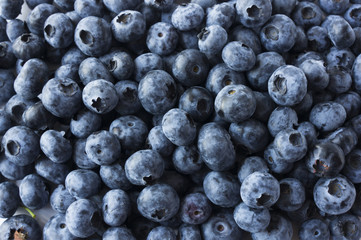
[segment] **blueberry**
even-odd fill
[[[23,5],[24,1],[22,0],[11,1],[7,0],[4,0],[0,2],[0,16],[7,20],[12,19],[14,19],[20,14],[22,5]]]
[[[327,135],[326,138],[329,141],[338,145],[343,151],[345,156],[351,152],[355,147],[357,145],[358,139],[356,132],[351,128],[345,127],[341,127]]]
[[[104,13],[104,6],[102,1],[90,0],[75,0],[74,3],[74,9],[77,14],[82,18],[84,18],[90,16],[103,17]]]
[[[175,146],[172,143],[165,135],[163,131],[161,126],[155,126],[149,131],[148,136],[146,140],[146,144],[150,147],[149,148],[156,151],[163,156],[168,156],[172,155]]]
[[[273,142],[272,143],[268,145],[266,149],[264,150],[264,154],[263,156],[267,163],[268,167],[269,168],[271,172],[279,174],[285,174],[291,171],[293,167],[293,162],[289,160],[284,158],[280,153],[278,149]]]
[[[252,174],[252,173],[257,171],[262,172],[268,172],[269,170],[266,164],[265,160],[260,157],[255,156],[251,156],[244,159],[244,160],[242,163],[237,175],[238,177],[239,182],[242,183],[248,175]]]
[[[19,59],[26,60],[28,60],[32,58],[42,57],[45,51],[45,43],[44,39],[40,38],[39,36],[32,33],[23,33],[23,34],[17,37],[13,42],[13,43],[12,47],[14,55]]]
[[[0,169],[1,175],[5,177],[10,180],[20,180],[24,178],[27,175],[33,172],[34,170],[34,164],[27,165],[23,166],[19,166],[13,163],[9,160],[3,155],[2,155],[0,159]]]
[[[95,113],[102,114],[108,113],[115,108],[118,103],[118,96],[114,86],[111,82],[103,79],[98,79],[88,83],[84,88],[82,94],[82,99],[84,104],[87,108]]]
[[[163,70],[163,62],[162,58],[158,55],[154,53],[145,53],[140,55],[134,59],[134,77],[137,82],[138,82],[142,79],[145,74],[152,70]]]
[[[285,15],[281,14],[274,14],[267,23],[263,25],[260,34],[260,39],[264,47],[269,51],[275,51],[280,53],[289,51],[295,43],[296,37],[296,26],[292,19]]]
[[[107,229],[104,233],[102,237],[103,239],[104,240],[121,239],[136,240],[136,239],[130,229],[127,228],[123,226],[121,227],[111,227]]]
[[[56,163],[62,163],[66,162],[71,159],[72,151],[72,146],[69,140],[65,138],[62,132],[60,132],[53,130],[47,130],[41,135],[40,140],[40,147],[44,154],[51,160]]]
[[[5,69],[1,69],[0,72],[0,90],[2,94],[0,96],[0,103],[3,104],[8,104],[10,98],[14,97],[15,92],[13,87],[14,83],[15,77],[12,71],[10,70]],[[18,99],[19,98],[21,97],[16,95]]]
[[[315,203],[320,210],[328,214],[335,215],[339,215],[345,213],[350,210],[355,200],[356,196],[356,191],[354,185],[345,177],[341,175],[337,175],[336,177],[328,178],[323,177],[318,180],[315,185],[313,192],[313,196]]]
[[[361,22],[358,16],[359,12],[361,9],[361,5],[359,4],[351,4],[347,9],[344,14],[344,18],[353,28],[357,27],[361,27]]]
[[[65,118],[69,118],[73,116],[81,107],[81,96],[82,92],[78,84],[74,81],[68,78],[62,79],[53,78],[48,81],[44,86],[42,90],[42,95],[41,99],[44,106],[47,110],[55,116]]]
[[[62,13],[57,13],[49,16],[46,20],[44,24],[44,36],[46,41],[52,46],[56,48],[63,48],[67,47],[71,45],[73,41],[74,31],[74,27],[69,17]]]
[[[326,28],[325,28],[321,26],[314,26],[309,29],[308,28],[306,35],[307,35],[308,43],[308,48],[314,51],[323,52],[327,50],[330,46],[330,40],[328,37]]]
[[[307,143],[306,139],[299,131],[290,129],[286,129],[277,133],[275,137],[273,142],[275,147],[279,153],[283,158],[284,159],[291,162],[295,162],[301,159],[306,155],[307,151]]]
[[[239,41],[245,44],[253,50],[256,55],[262,53],[262,46],[260,41],[259,34],[257,33],[252,29],[247,28],[240,25],[238,25],[231,29],[229,33],[229,37],[230,41]]]
[[[194,49],[185,49],[179,53],[173,63],[172,68],[172,72],[175,78],[183,85],[188,87],[202,84],[206,79],[208,74],[209,68],[209,64],[208,60],[204,54],[198,50]]]
[[[3,108],[2,110],[1,108],[0,113],[0,135],[4,135],[6,131],[12,127],[13,125],[12,121],[11,121],[10,117]]]
[[[164,161],[160,154],[154,150],[139,150],[133,154],[126,160],[124,168],[127,177],[130,182],[135,185],[146,185],[159,178],[162,176],[164,169]]]
[[[198,46],[200,51],[206,54],[218,54],[222,49],[227,42],[228,38],[228,36],[226,30],[222,27],[218,25],[213,25],[203,28],[201,31],[198,35]]]
[[[90,57],[85,59],[80,63],[78,71],[81,82],[85,85],[95,80],[102,79],[103,79],[112,83],[114,82],[112,75],[109,70],[106,66],[100,59],[94,57]]]
[[[35,174],[29,174],[23,178],[19,186],[19,195],[21,200],[24,205],[30,209],[36,210],[39,209],[43,208],[47,203],[48,205],[49,197],[49,191],[43,180],[39,175]]]
[[[301,226],[298,233],[300,240],[304,240],[312,238],[313,239],[322,240],[326,240],[330,239],[330,231],[327,225],[323,220],[317,219],[311,219],[306,221],[301,225]]]
[[[146,39],[146,43],[148,48],[152,53],[160,55],[168,55],[174,51],[177,45],[178,41],[178,35],[176,30],[172,25],[168,23],[158,22],[151,26],[148,31]]]
[[[74,36],[74,41],[78,48],[85,54],[89,56],[99,56],[105,54],[109,50],[111,45],[112,35],[111,31],[110,24],[103,19],[94,16],[90,16],[84,18],[80,20],[75,29]]]
[[[134,114],[140,110],[141,106],[140,99],[139,101],[138,94],[138,84],[134,81],[128,80],[124,80],[116,83],[115,86],[119,100],[117,105],[115,109],[119,114],[124,115]]]
[[[323,11],[324,11],[328,14],[343,14],[349,6],[349,0],[334,1],[320,0],[319,3],[319,5]]]
[[[6,25],[6,34],[10,41],[12,42],[18,37],[24,33],[28,32],[25,22],[19,19],[12,19],[11,21],[10,19]]]
[[[109,11],[114,13],[117,14],[124,10],[130,9],[134,9],[136,6],[140,4],[140,1],[138,0],[133,1],[131,0],[103,0],[103,3],[105,6]]]
[[[210,201],[216,205],[223,207],[232,207],[236,205],[240,201],[240,197],[239,193],[240,185],[238,182],[236,177],[231,174],[227,172],[217,172],[213,171],[208,173],[204,179],[203,184],[204,191],[207,197]]]
[[[107,224],[112,227],[119,226],[124,223],[126,219],[130,214],[131,207],[130,204],[130,200],[127,194],[127,193],[120,189],[114,189],[109,191],[103,196],[102,210],[104,221]]]
[[[303,185],[298,179],[292,178],[285,178],[279,181],[280,185],[280,193],[281,191],[280,197],[275,205],[282,210],[287,211],[293,211],[297,210],[302,207],[303,203],[304,203],[306,198],[306,194],[305,189]]]
[[[354,215],[350,214],[344,214],[338,216],[330,222],[329,227],[331,234],[332,238],[338,239],[346,239],[355,240],[360,238],[361,237],[361,233],[360,229],[361,225],[360,219]]]
[[[254,172],[246,177],[242,183],[240,192],[243,202],[248,206],[254,208],[266,208],[270,207],[278,201],[280,194],[280,185],[276,178],[273,177],[270,173],[264,172]]]
[[[102,56],[100,59],[107,67],[109,71],[115,79],[120,80],[124,80],[128,79],[132,76],[134,68],[134,62],[131,56],[126,52],[118,50],[114,50],[116,51],[111,51],[107,54]]]
[[[272,13],[272,1],[268,0],[248,0],[244,1],[236,1],[236,5],[235,5],[237,13],[237,19],[240,23],[246,27],[251,28],[255,28],[260,27],[266,23],[270,18]]]
[[[56,212],[64,214],[72,202],[76,201],[76,198],[72,196],[62,183],[54,189],[50,196],[50,200],[49,201],[52,208]]]
[[[101,187],[101,180],[98,174],[91,170],[83,169],[75,169],[77,170],[73,170],[66,176],[65,183],[66,189],[68,190],[71,195],[77,198],[88,198],[96,194],[100,191]]]
[[[183,222],[189,224],[201,224],[207,220],[210,216],[212,211],[212,208],[210,203],[206,196],[202,193],[192,193],[187,195],[186,195],[182,201],[180,207],[180,214]]]
[[[176,235],[173,229],[169,227],[162,226],[158,226],[158,227],[153,228],[149,233],[147,237],[147,240],[154,240],[158,239],[171,240],[176,240]]]
[[[351,91],[349,91],[345,93],[340,95],[336,98],[335,97],[335,102],[339,103],[340,104],[345,108],[347,116],[348,119],[354,117],[360,113],[361,99],[360,95],[358,93]]]
[[[16,62],[16,58],[13,52],[11,42],[7,41],[3,41],[5,42],[0,42],[0,65],[1,67],[6,69],[10,68],[14,66]]]
[[[233,215],[234,219],[237,224],[241,229],[246,231],[252,233],[260,232],[265,230],[269,224],[271,219],[271,215],[268,209],[267,208],[261,209],[257,209],[248,207],[245,203],[241,202],[243,203],[238,204],[234,209]]]
[[[253,119],[249,119],[238,123],[231,123],[229,129],[229,133],[235,145],[244,149],[247,153],[251,154],[262,151],[268,144],[270,136],[267,128],[265,124],[259,121]]]
[[[179,240],[187,240],[185,239],[192,240],[199,240],[203,239],[201,237],[200,229],[199,231],[198,225],[182,224],[178,229],[178,233],[177,237],[179,237]]]
[[[201,229],[202,235],[204,239],[211,240],[221,240],[225,239],[230,240],[242,239],[242,232],[234,220],[232,212],[224,210],[223,210],[211,216],[208,220],[208,221],[201,225]]]
[[[43,238],[44,240],[48,240],[53,239],[55,235],[59,240],[74,240],[78,238],[76,237],[70,233],[66,224],[65,215],[63,214],[57,214],[53,216],[46,222],[46,223],[43,229]]]
[[[298,118],[297,114],[292,108],[288,107],[276,107],[272,112],[268,120],[268,129],[270,133],[273,137],[277,135],[278,132],[285,129],[291,128],[291,129],[298,125]]]
[[[41,156],[36,160],[35,165],[35,169],[37,174],[50,182],[57,184],[63,184],[67,175],[71,170],[70,166],[65,164],[57,163],[54,162],[50,160],[44,156]]]
[[[293,231],[292,224],[288,219],[277,213],[271,213],[271,220],[266,230],[256,233],[252,233],[252,239],[255,240],[260,240],[265,239],[274,240],[279,239],[290,240],[292,239]]]
[[[147,73],[140,82],[138,88],[138,96],[141,103],[144,109],[148,112],[154,115],[157,114],[162,114],[166,112],[172,108],[175,104],[177,99],[177,90],[176,84],[174,80],[171,75],[166,72],[162,70],[152,70]]]
[[[328,177],[335,177],[342,169],[345,163],[345,159],[344,154],[342,150],[339,146],[334,143],[328,141],[324,141],[316,144],[310,149],[305,161],[306,166],[310,172],[314,173],[316,176],[323,177],[323,176]]]
[[[172,16],[171,20],[174,27],[181,31],[186,31],[195,28],[200,25],[204,17],[204,12],[203,8],[199,5],[195,3],[190,3],[186,4],[183,4],[178,6],[173,13]]]
[[[317,140],[318,133],[315,128],[315,126],[311,123],[307,121],[303,121],[305,122],[300,123],[297,128],[297,132],[298,130],[306,139],[308,147],[313,146]]]
[[[53,3],[58,9],[60,9],[61,12],[68,12],[74,10],[74,0],[54,0]]]
[[[99,174],[104,184],[111,189],[119,189],[126,190],[130,189],[132,184],[129,181],[126,176],[124,166],[121,162],[117,162],[110,165],[103,165],[100,167]]]
[[[254,66],[256,62],[256,57],[254,51],[246,44],[240,41],[233,41],[226,44],[222,51],[222,58],[223,60],[229,68],[235,71],[246,71],[251,70]]]
[[[40,152],[39,140],[39,136],[35,132],[29,128],[24,126],[15,126],[7,130],[2,139],[2,146],[5,150],[5,156],[12,162],[20,166],[24,166],[33,163]]]
[[[109,131],[110,132],[116,135],[120,142],[123,149],[131,151],[137,150],[143,147],[148,133],[148,129],[146,123],[138,117],[131,115],[125,115],[127,116],[122,116],[116,119],[110,124]]]
[[[276,107],[276,105],[272,99],[267,92],[261,92],[253,91],[256,101],[256,109],[252,117],[262,122],[267,123],[268,120],[271,114]]]
[[[41,239],[42,237],[42,230],[40,225],[39,224],[35,219],[28,215],[22,214],[18,214],[20,215],[13,216],[4,221],[0,226],[0,239],[15,239],[20,238],[35,239]]]
[[[109,165],[111,164],[120,158],[121,148],[120,142],[116,136],[110,132],[105,130],[94,132],[88,136],[85,147],[85,151],[89,159],[99,165]]]
[[[209,122],[211,123],[204,124],[199,131],[197,143],[198,151],[206,165],[212,170],[217,171],[222,171],[230,169],[234,165],[236,156],[235,149],[231,140],[231,138],[227,131],[221,126],[213,122]]]
[[[83,238],[87,238],[94,234],[100,226],[102,220],[101,213],[97,205],[92,200],[84,199],[79,199],[71,204],[68,208],[65,215],[65,223],[67,226],[70,233],[77,237]]]
[[[353,44],[355,40],[355,34],[352,28],[348,22],[342,17],[337,15],[330,15],[326,17],[321,26],[325,28],[327,31],[328,36],[332,43],[332,44],[338,48],[347,48],[353,45]],[[338,30],[338,29],[342,29],[343,30]]]
[[[156,184],[146,187],[141,191],[137,200],[137,206],[140,213],[145,217],[151,220],[156,222],[160,222],[168,220],[174,216],[178,211],[180,203],[179,197],[174,189],[168,185],[164,184]]]
[[[0,192],[2,193],[0,197],[0,217],[3,218],[8,218],[12,216],[13,216],[20,204],[19,190],[17,185],[14,183],[7,181],[3,181],[5,182],[0,183]]]
[[[200,33],[195,29],[191,29],[193,30],[186,31],[182,31],[178,32],[179,38],[179,42],[180,46],[184,49],[198,49],[198,40],[199,40],[197,36]]]
[[[339,94],[347,92],[350,88],[352,84],[352,80],[351,76],[348,71],[344,68],[340,66],[327,66],[327,71],[330,77],[329,78],[329,83],[327,87],[328,90],[334,93]]]
[[[16,93],[20,96],[25,99],[32,99],[36,97],[40,94],[43,87],[48,79],[49,71],[48,66],[43,60],[34,58],[27,61],[23,66],[20,72],[15,79],[14,84],[14,88]]]
[[[180,146],[176,148],[175,149],[173,153],[172,159],[174,167],[177,171],[183,174],[190,174],[195,173],[203,167],[203,162],[201,156],[199,155],[197,147],[194,145],[190,145],[188,146]]]
[[[76,47],[72,47],[66,52],[64,54],[62,58],[61,63],[63,65],[69,64],[73,64],[79,66],[83,60],[87,58],[87,57],[81,50]]]
[[[55,72],[54,75],[55,78],[69,78],[75,80],[76,82],[80,82],[79,73],[78,75],[79,66],[74,64],[68,64],[60,66]]]
[[[356,183],[360,183],[360,178],[359,178],[361,171],[360,172],[360,167],[361,161],[360,163],[361,158],[360,157],[361,152],[359,149],[355,149],[349,153],[346,157],[345,164],[342,170],[342,174],[346,176],[351,182]]]
[[[27,26],[29,28],[30,32],[39,36],[39,37],[43,37],[43,30],[44,24],[47,18],[51,15],[60,11],[54,6],[48,3],[41,3],[32,9],[26,20]]]
[[[294,21],[296,25],[306,28],[306,29],[313,26],[317,26],[321,24],[323,16],[323,13],[319,6],[315,3],[306,1],[301,1],[303,2],[298,2],[298,3],[293,10],[292,14],[292,18]]]
[[[312,124],[315,125],[316,128],[321,131],[330,131],[334,130],[339,127],[343,124],[346,118],[346,112],[344,108],[341,104],[334,102],[322,102],[324,103],[319,103],[313,106],[309,115],[309,119]]]
[[[207,9],[206,21],[206,25],[208,26],[215,25],[219,25],[225,29],[227,29],[226,30],[230,28],[235,18],[236,14],[235,8],[229,4],[225,3],[221,3],[212,5],[211,7]]]
[[[308,81],[309,87],[309,88],[314,89],[324,89],[328,86],[330,77],[326,69],[324,61],[312,59],[309,59],[302,62],[299,67],[300,67],[305,74],[306,77]]]
[[[356,57],[351,50],[345,49],[337,49],[336,47],[332,47],[326,57],[327,65],[330,66],[340,66],[348,70],[350,70],[351,69],[353,64]]]
[[[206,83],[206,87],[211,93],[214,97],[226,86],[228,85],[235,84],[233,85],[241,84],[245,85],[246,84],[246,80],[243,74],[244,73],[237,72],[231,69],[224,63],[221,63],[216,65],[210,70],[208,74]]]

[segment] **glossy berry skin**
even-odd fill
[[[115,135],[110,132],[105,130],[100,130],[102,131],[94,132],[88,136],[85,147],[85,151],[89,159],[99,165],[107,165],[111,164],[120,158],[121,151],[121,147],[120,143],[118,139]]]
[[[346,112],[344,108],[341,104],[334,102],[322,102],[324,103],[319,103],[313,106],[310,113],[309,118],[310,121],[318,130],[323,131],[330,131],[334,130],[339,127],[343,124],[346,118]]]
[[[111,189],[119,189],[126,190],[131,189],[132,185],[127,178],[125,173],[124,166],[120,163],[122,162],[117,162],[110,165],[104,165],[100,167],[99,174],[104,184]]]
[[[195,3],[190,3],[186,4],[183,4],[178,6],[174,11],[171,18],[172,23],[174,27],[181,31],[187,31],[192,29],[195,28],[200,25],[204,17],[204,11],[201,6]]]
[[[238,20],[240,22],[246,27],[251,28],[255,28],[260,27],[264,24],[270,19],[272,12],[272,1],[268,0],[249,0],[245,1],[236,1],[236,8]]]
[[[180,207],[180,215],[183,222],[189,224],[201,224],[207,220],[210,216],[212,212],[212,208],[210,203],[206,196],[202,193],[192,193],[187,195],[186,195],[182,201]]]
[[[256,55],[261,53],[262,51],[262,46],[260,41],[259,34],[254,31],[254,30],[239,25],[232,28],[232,29],[229,34],[231,35],[229,37],[230,41],[239,41],[243,43],[252,49]]]
[[[180,202],[178,195],[174,189],[170,186],[166,184],[155,184],[144,188],[140,193],[137,199],[137,206],[140,213],[145,217],[155,222],[160,222],[168,220],[172,218],[177,213],[179,208]]]
[[[329,227],[331,234],[332,238],[337,239],[345,239],[356,240],[360,238],[361,237],[361,233],[360,229],[361,225],[360,219],[356,216],[351,214],[342,214],[344,215],[340,215],[335,218],[330,222]]]
[[[103,240],[122,239],[136,240],[136,239],[133,235],[130,229],[127,228],[123,226],[121,227],[111,227],[106,230],[103,234],[102,239],[103,237]]]
[[[291,171],[293,167],[293,162],[287,160],[280,154],[278,150],[275,146],[273,142],[272,143],[268,145],[264,151],[264,155],[263,156],[266,161],[269,168],[272,173],[285,174]]]
[[[200,33],[196,36],[198,36],[198,46],[201,52],[206,53],[204,54],[211,55],[218,54],[222,49],[227,42],[228,38],[228,36],[226,30],[222,27],[218,25],[212,25],[202,29]]]
[[[336,177],[330,178],[320,178],[316,183],[314,187],[313,193],[314,201],[318,208],[322,211],[328,214],[333,215],[339,215],[345,213],[350,210],[355,200],[356,196],[356,191],[354,185],[345,177],[341,175],[337,175]]]
[[[39,175],[35,174],[30,174],[25,177],[22,180],[19,187],[19,195],[21,200],[24,205],[30,209],[35,210],[40,209],[46,205],[48,203],[49,199],[49,191],[46,186],[44,181],[43,180]]]
[[[172,155],[175,146],[172,143],[169,139],[165,136],[161,126],[154,126],[149,132],[148,136],[146,140],[146,145],[151,149],[156,151],[161,155],[166,157]]]
[[[146,43],[148,48],[152,53],[157,54],[161,56],[166,55],[168,55],[174,51],[177,45],[178,41],[178,35],[175,28],[170,24],[168,23],[158,22],[151,26],[148,31],[146,39]]]
[[[229,85],[223,88],[217,95],[215,99],[214,106],[216,113],[224,120],[228,122],[233,122],[237,123],[248,119],[252,116],[256,108],[256,102],[255,98],[251,89],[244,85],[238,84],[240,85]]]
[[[74,9],[77,14],[82,18],[84,18],[90,16],[103,17],[104,13],[104,6],[102,1],[86,0],[75,0],[74,3]]]
[[[65,164],[57,163],[54,162],[50,160],[46,157],[45,156],[41,156],[36,160],[35,165],[35,172],[40,176],[52,183],[57,184],[63,184],[67,175],[71,170],[70,166]]]
[[[40,38],[39,36],[32,33],[23,33],[23,34],[17,37],[14,41],[12,47],[14,55],[19,59],[25,60],[29,60],[31,58],[38,58],[43,56],[45,49],[45,43],[44,39]]]
[[[63,214],[55,214],[47,221],[43,229],[43,239],[46,240],[50,240],[55,236],[60,240],[75,240],[78,238],[73,235],[70,232],[65,222],[65,215]]]
[[[333,93],[339,94],[347,92],[350,88],[352,84],[352,78],[347,69],[340,66],[332,66],[332,65],[327,67],[327,71],[330,77],[329,78],[329,83],[327,87],[328,90]]]
[[[276,178],[273,177],[270,173],[262,172],[254,172],[245,178],[242,183],[240,191],[241,197],[243,201],[246,205],[250,207],[259,209],[260,208],[266,208],[270,207],[278,201],[280,194],[280,185]]]
[[[43,60],[34,58],[27,61],[25,63],[21,69],[14,82],[14,88],[16,93],[24,99],[31,99],[36,98],[38,94],[40,94],[43,87],[48,79],[49,71],[48,66]]]
[[[54,76],[57,78],[69,78],[74,80],[78,82],[80,80],[79,78],[78,69],[79,71],[79,66],[74,64],[67,64],[61,66],[55,71]]]
[[[247,44],[240,41],[232,41],[228,43],[227,43],[223,49],[222,52],[222,58],[223,60],[229,68],[235,71],[247,71],[252,69],[256,62],[256,56],[253,50]]]
[[[230,136],[226,130],[221,126],[216,123],[212,122],[203,125],[199,131],[197,143],[198,150],[204,162],[211,170],[218,171],[224,171],[231,168],[235,162],[236,153]]]
[[[123,149],[131,151],[135,151],[143,147],[147,136],[148,130],[146,123],[138,117],[131,115],[125,115],[127,116],[122,116],[116,119],[110,124],[109,131],[117,136]]]
[[[112,32],[115,39],[120,42],[125,43],[137,40],[141,38],[145,34],[146,26],[146,22],[144,16],[140,12],[132,10],[125,10],[120,12],[112,21],[111,26]]]
[[[103,79],[99,79],[89,82],[84,88],[82,94],[82,99],[84,104],[87,108],[95,113],[102,114],[108,113],[115,108],[118,103],[118,96],[114,86],[112,83]]]
[[[199,154],[198,151],[197,147],[194,145],[190,145],[186,146],[180,146],[176,148],[175,149],[172,156],[172,161],[175,169],[179,172],[183,174],[190,174],[195,173],[203,167],[203,163],[202,159]]]
[[[33,163],[40,152],[39,140],[39,136],[35,132],[29,128],[24,126],[15,126],[7,130],[2,139],[2,146],[4,149],[6,158],[15,164],[20,166],[24,166]]]
[[[324,142],[320,142],[315,145],[310,150],[305,160],[306,166],[310,172],[314,173],[316,176],[323,177],[334,177],[340,172],[343,167],[345,163],[345,159],[344,154],[341,148],[337,145],[331,142],[325,141]]]
[[[94,234],[99,228],[102,220],[101,217],[101,212],[96,203],[91,200],[87,199],[79,199],[71,204],[68,208],[65,215],[65,222],[69,230],[74,236],[82,238],[87,238]]]
[[[212,171],[206,175],[203,181],[203,185],[204,191],[208,199],[214,204],[223,207],[232,207],[236,205],[240,200],[239,190],[240,186],[238,182],[236,177],[229,173],[225,172],[218,172]]]
[[[85,85],[86,85],[92,81],[96,80],[103,79],[112,83],[114,82],[112,75],[106,65],[98,58],[92,57],[90,57],[85,59],[80,63],[78,71],[79,77],[84,86]]]
[[[208,26],[215,25],[219,25],[225,29],[227,29],[226,30],[230,28],[233,22],[236,15],[236,11],[235,11],[234,7],[226,3],[221,3],[219,4],[215,4],[209,8],[207,10],[206,21],[206,25]]]
[[[51,15],[46,19],[46,20],[44,24],[44,28],[43,28],[45,40],[53,47],[56,48],[64,48],[70,46],[71,43],[72,45],[74,33],[74,27],[69,17],[62,13],[56,13]]]
[[[301,224],[298,234],[300,240],[314,239],[319,240],[326,240],[330,239],[330,231],[327,225],[323,220],[317,219],[310,219]]]
[[[64,79],[60,79],[54,78],[48,81],[44,86],[42,90],[42,97],[41,99],[44,106],[47,110],[55,116],[63,118],[70,118],[80,109],[81,105],[81,95],[82,93],[80,88],[76,82],[68,78]]]
[[[183,146],[188,145],[192,143],[196,137],[197,130],[194,122],[190,115],[185,111],[181,109],[177,108],[173,108],[164,114],[162,121],[162,129],[165,136],[175,145],[179,146]]]
[[[307,91],[307,79],[305,75],[301,69],[291,65],[285,65],[276,69],[270,77],[268,84],[268,92],[273,100],[279,105],[284,106],[293,106],[301,102]]]
[[[353,4],[349,6],[344,14],[344,19],[354,28],[359,27],[361,26],[361,22],[359,18],[358,20],[357,14],[360,9],[361,5],[359,4]]]
[[[266,125],[260,121],[252,119],[250,119],[237,123],[234,122],[230,124],[229,133],[235,145],[241,147],[249,153],[251,154],[262,151],[269,143],[270,136]]]
[[[204,239],[215,240],[231,240],[242,239],[242,231],[238,226],[234,220],[232,213],[233,212],[227,211],[220,211],[209,218],[207,222],[206,222],[201,225],[201,232]]]
[[[271,220],[269,225],[266,229],[266,230],[256,233],[252,233],[252,236],[251,234],[253,240],[260,240],[264,239],[275,240],[279,239],[290,240],[292,239],[293,231],[292,224],[288,219],[277,213],[272,213],[271,216]]]
[[[108,225],[113,227],[122,225],[130,214],[131,208],[131,203],[128,194],[124,191],[120,189],[114,189],[109,191],[104,195],[102,203],[102,210],[104,221]]]
[[[73,153],[72,158],[77,167],[83,169],[93,169],[97,167],[98,167],[98,165],[89,159],[86,154],[85,149],[86,139],[82,138],[78,138],[80,139],[75,140],[73,147]]]
[[[244,160],[242,163],[237,175],[238,177],[239,182],[242,183],[246,177],[254,172],[258,171],[261,172],[268,172],[269,170],[265,161],[265,160],[260,157],[255,156],[251,156],[244,159]]]
[[[158,227],[153,228],[149,233],[147,237],[147,240],[155,240],[159,239],[170,240],[176,240],[176,235],[173,229],[169,227],[162,226],[158,226]]]
[[[325,28],[327,30],[328,36],[334,46],[341,49],[346,48],[352,46],[355,40],[355,33],[351,26],[350,25],[343,17],[336,15],[329,15],[323,22],[321,26]],[[336,30],[337,29],[342,29],[342,31]]]
[[[92,56],[100,56],[106,53],[109,49],[111,45],[112,35],[111,31],[110,24],[103,19],[94,16],[90,16],[82,19],[77,25],[74,32],[74,41],[77,46],[85,55]]]
[[[277,150],[282,157],[286,160],[290,162],[295,162],[301,159],[306,155],[307,151],[307,143],[306,139],[299,131],[290,129],[286,129],[279,132],[277,134],[274,139],[274,145]]]
[[[309,86],[313,89],[324,89],[328,86],[330,77],[326,69],[324,61],[321,60],[309,59],[302,62],[299,67],[303,70],[308,81]]]
[[[27,26],[31,33],[35,34],[40,37],[43,37],[43,30],[44,24],[47,18],[51,15],[55,13],[60,12],[59,11],[56,7],[51,4],[47,3],[41,3],[31,10],[30,14],[27,16],[26,21]]]
[[[290,18],[285,15],[281,14],[277,14],[272,16],[268,22],[262,27],[260,34],[260,39],[264,47],[269,51],[275,51],[280,53],[289,51],[295,43],[296,37],[296,26]]]
[[[115,88],[119,99],[117,105],[115,109],[119,114],[124,115],[134,114],[140,110],[141,106],[140,99],[139,101],[138,94],[138,83],[134,81],[128,80],[122,80],[124,81],[120,81],[115,84]]]
[[[13,216],[20,204],[19,190],[18,186],[14,183],[7,181],[3,181],[5,182],[0,183],[0,192],[2,193],[0,196],[0,217],[3,218],[8,218],[12,216]]]
[[[292,178],[284,178],[279,181],[280,185],[280,196],[276,204],[277,207],[287,212],[292,211],[294,211],[302,207],[303,203],[305,202],[306,196],[305,189],[303,185],[298,179]]]
[[[152,70],[146,74],[140,82],[138,88],[138,96],[141,103],[144,109],[148,112],[154,115],[162,114],[166,112],[174,106],[176,102],[177,94],[177,87],[175,82],[171,75],[166,72],[162,70]]]
[[[131,155],[126,161],[124,167],[126,175],[128,179],[132,184],[137,185],[145,185],[149,184],[153,181],[161,177],[164,171],[164,161],[160,154],[153,150],[147,149],[149,150],[140,150]]]
[[[248,207],[245,203],[242,202],[234,208],[233,216],[235,221],[240,228],[245,231],[252,233],[260,232],[265,230],[269,224],[271,219],[270,211],[266,208],[262,209],[257,209]]]
[[[104,64],[112,75],[116,80],[124,80],[128,79],[132,76],[134,68],[134,62],[131,56],[127,52],[119,50],[114,50],[116,51],[112,51],[105,55],[100,58],[100,59]]]
[[[88,198],[96,194],[100,191],[101,185],[101,180],[98,174],[93,171],[85,169],[77,169],[72,171],[66,176],[65,183],[66,188],[72,196],[73,196],[77,198]]]
[[[163,68],[163,62],[162,58],[158,55],[153,53],[145,53],[140,55],[134,59],[134,77],[137,82],[141,81],[141,80],[146,73],[152,70],[162,70]]]
[[[301,26],[306,28],[306,29],[313,26],[317,26],[321,24],[322,20],[322,16],[323,12],[322,11],[318,5],[312,2],[308,2],[304,1],[305,2],[299,2],[295,7],[292,14],[292,18],[297,26]]]
[[[62,183],[54,189],[50,196],[50,200],[49,202],[53,210],[59,213],[60,213],[64,214],[72,202],[76,201],[76,198],[71,195]]]
[[[189,87],[202,84],[206,79],[208,74],[209,68],[209,61],[203,53],[198,50],[194,49],[185,49],[178,54],[172,65],[172,72],[175,78],[183,85]]]
[[[51,160],[56,163],[62,163],[66,162],[71,158],[72,152],[72,146],[69,140],[65,138],[61,132],[53,130],[47,130],[41,135],[40,140],[40,147],[43,153]]]
[[[13,216],[4,221],[5,222],[0,225],[0,239],[16,239],[18,236],[21,237],[25,235],[28,239],[41,239],[42,237],[42,230],[39,224],[35,219],[28,215],[22,214],[18,214],[20,215]],[[16,229],[15,231],[13,230]]]
[[[70,122],[70,130],[72,134],[78,138],[85,138],[89,136],[92,133],[98,130],[101,126],[101,124],[102,120],[100,115],[93,112],[89,110],[84,108],[84,109],[79,110],[73,117]]]

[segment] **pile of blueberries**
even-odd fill
[[[23,0],[0,0],[0,218],[8,218],[0,225],[0,240],[70,240],[74,239],[133,240],[235,240],[251,238],[255,240],[289,240],[298,236],[300,240],[361,240],[361,144],[357,142],[361,135],[361,0],[195,0],[185,3],[169,0],[24,0],[31,12],[23,22],[20,15]],[[31,213],[50,205],[55,213],[43,227],[29,214],[14,214],[21,206]]]

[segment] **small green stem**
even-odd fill
[[[30,217],[35,218],[36,216],[29,208],[25,207],[22,207],[32,216]]]

